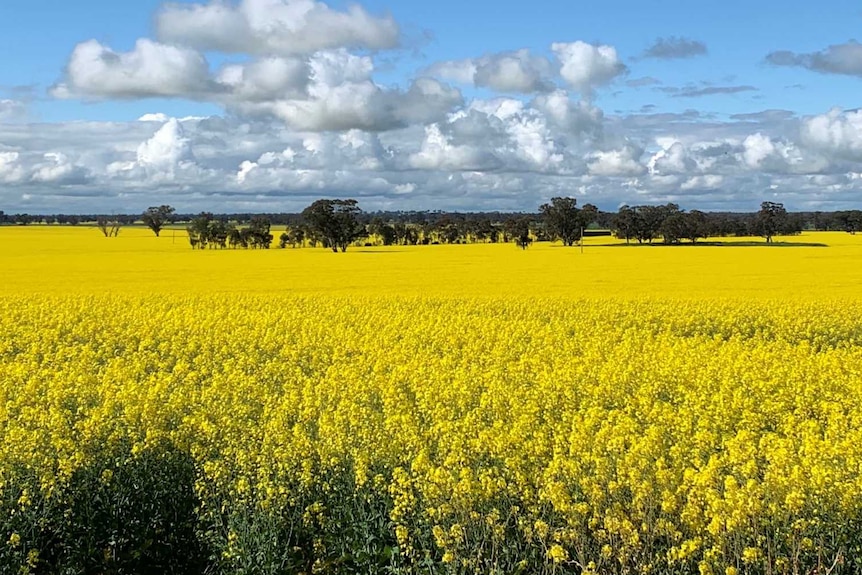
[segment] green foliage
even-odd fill
[[[582,209],[577,207],[577,200],[569,197],[562,198],[556,197],[551,199],[550,204],[543,204],[540,209],[551,236],[562,241],[565,246],[572,246],[581,239],[582,230],[595,220],[599,210],[591,204],[586,204]]]
[[[772,243],[774,235],[794,235],[800,233],[802,229],[801,222],[796,218],[789,215],[784,207],[782,203],[768,202],[762,202],[760,211],[754,217],[751,230],[754,235],[758,235],[764,237],[767,243]]]
[[[142,220],[144,224],[152,230],[157,238],[160,234],[160,231],[166,224],[170,222],[175,211],[175,209],[168,205],[163,205],[156,207],[149,207],[142,215]]]
[[[356,200],[351,199],[343,200],[334,200],[322,199],[314,202],[302,212],[302,218],[310,228],[311,232],[321,240],[325,247],[329,247],[334,253],[340,249],[343,253],[350,244],[366,235],[365,227],[358,220],[358,215],[362,213]]]
[[[180,574],[202,572],[208,555],[198,538],[196,513],[199,503],[194,491],[195,470],[190,457],[170,446],[145,450],[133,455],[127,447],[99,457],[90,465],[75,471],[68,480],[46,492],[25,470],[18,470],[0,505],[0,535],[7,544],[0,548],[0,573],[77,575],[83,573],[96,573],[108,575],[141,574]]]

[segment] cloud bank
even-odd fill
[[[404,54],[402,26],[388,14],[374,14],[357,4],[340,10],[315,0],[221,0],[204,3],[165,4],[156,14],[154,38],[140,38],[126,51],[86,38],[72,48],[64,72],[50,92],[55,98],[152,102],[151,111],[128,122],[27,123],[27,106],[12,99],[0,100],[0,205],[5,211],[52,212],[135,211],[166,202],[183,211],[298,211],[319,197],[356,197],[366,209],[457,209],[532,210],[552,196],[571,195],[609,210],[627,204],[678,202],[685,208],[751,210],[765,200],[783,201],[793,209],[841,209],[862,202],[862,115],[857,111],[836,109],[802,118],[787,110],[764,110],[718,120],[693,110],[678,114],[659,113],[648,103],[637,112],[607,112],[596,105],[596,95],[624,85],[631,66],[613,45],[574,40],[417,65],[414,75],[398,83],[382,83],[381,54]],[[799,66],[830,74],[862,75],[859,43],[852,42],[813,53],[774,52],[766,58],[776,66]],[[746,98],[758,86],[698,83],[681,87],[667,86],[660,77],[637,75],[627,87],[677,98]],[[658,39],[641,57],[666,61],[708,55],[703,42],[672,36]],[[222,111],[211,117],[174,118],[158,107],[165,98],[213,104]]]

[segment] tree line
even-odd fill
[[[623,206],[616,212],[606,212],[589,203],[581,206],[572,197],[554,197],[533,213],[476,212],[472,213],[428,212],[363,212],[355,199],[318,199],[300,213],[264,214],[180,214],[170,205],[153,206],[138,215],[76,215],[30,216],[26,214],[7,215],[0,211],[0,224],[25,225],[36,223],[76,225],[89,222],[108,238],[117,236],[123,226],[142,223],[158,236],[166,226],[185,225],[191,247],[199,249],[216,248],[269,249],[275,240],[271,226],[284,226],[276,244],[279,248],[319,246],[343,252],[351,245],[410,245],[507,242],[525,249],[535,241],[560,241],[567,246],[577,245],[584,235],[613,235],[630,243],[650,244],[660,242],[664,244],[695,243],[707,237],[760,236],[770,243],[775,236],[795,235],[804,230],[839,230],[854,234],[862,231],[862,210],[788,213],[781,203],[763,202],[757,213],[685,211],[678,204]]]

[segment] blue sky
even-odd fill
[[[166,4],[156,0],[108,1],[4,0],[0,5],[0,53],[8,55],[0,69],[0,209],[38,211],[131,210],[164,200],[189,209],[296,209],[316,196],[359,196],[367,208],[531,209],[550,195],[576,195],[610,210],[623,203],[679,202],[684,208],[751,209],[767,198],[800,209],[838,209],[862,204],[862,117],[856,111],[862,68],[861,7],[855,2],[648,1],[430,2],[275,0],[186,1]],[[230,14],[212,26],[199,26],[202,15],[217,17],[219,6]]]

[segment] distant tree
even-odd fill
[[[686,221],[686,214],[679,212],[670,215],[664,219],[660,227],[659,231],[665,244],[678,244],[685,235]]]
[[[369,235],[376,236],[378,237],[384,246],[389,246],[394,244],[397,240],[396,231],[394,227],[383,221],[383,219],[379,217],[375,217],[369,224],[367,228]]]
[[[117,237],[122,225],[118,219],[113,219],[109,220],[106,216],[98,216],[96,219],[96,227],[103,233],[105,237]]]
[[[211,248],[218,248],[223,249],[227,247],[227,244],[230,233],[233,226],[223,219],[214,219],[208,223],[207,236],[210,249]]]
[[[531,218],[524,216],[515,216],[505,220],[502,227],[503,231],[503,242],[513,242],[522,249],[525,249],[533,243],[533,239],[531,235]]]
[[[340,249],[343,253],[350,244],[366,235],[365,227],[358,220],[361,211],[356,200],[351,199],[343,200],[336,200],[322,199],[314,202],[302,212],[302,218],[314,234],[320,237],[326,247],[330,248],[334,253]]]
[[[556,197],[551,199],[551,203],[541,205],[540,209],[548,231],[551,236],[562,241],[565,246],[571,246],[581,239],[582,230],[594,221],[598,210],[594,205],[586,204],[581,210],[577,206],[577,200],[570,197]]]
[[[156,207],[150,207],[143,213],[142,218],[143,223],[151,229],[157,237],[160,235],[160,231],[166,224],[170,222],[175,211],[175,209],[168,205],[163,205]]]
[[[670,203],[664,206],[656,206],[648,205],[635,207],[636,216],[636,238],[639,243],[652,243],[654,239],[661,235],[662,225],[666,218],[680,212],[678,205]]]
[[[483,243],[486,242],[496,243],[498,240],[498,235],[499,231],[490,218],[482,218],[478,220],[469,221],[468,232],[474,241]]]
[[[751,230],[753,234],[761,236],[765,238],[767,243],[772,243],[774,236],[788,234],[791,232],[792,225],[783,203],[767,202],[762,202],[760,211],[756,213],[752,221]]]
[[[305,226],[301,225],[297,225],[288,229],[287,231],[289,238],[288,240],[292,248],[296,248],[297,246],[302,247],[306,237],[307,233]]]
[[[449,244],[453,244],[460,243],[462,239],[466,239],[466,231],[463,226],[463,222],[454,216],[448,215],[444,215],[437,220],[432,227],[431,233],[436,237],[438,242]]]
[[[254,249],[269,249],[274,236],[270,233],[271,225],[269,218],[265,216],[255,216],[251,218],[248,228],[244,230],[248,236],[248,245]]]
[[[682,237],[694,243],[699,239],[704,238],[709,236],[709,226],[707,218],[703,212],[696,210],[692,210],[684,214],[684,221]]]
[[[612,221],[612,228],[615,236],[619,239],[625,239],[627,244],[633,239],[637,239],[638,221],[638,216],[636,210],[627,205],[623,205],[615,216]]]
[[[858,210],[850,210],[846,211],[836,212],[834,215],[837,225],[844,231],[850,234],[854,235],[858,232],[862,232],[862,211]]]
[[[211,239],[211,233],[210,224],[214,218],[213,214],[208,212],[203,212],[190,221],[187,230],[190,244],[193,249],[197,248],[202,249],[206,248]]]
[[[26,213],[18,213],[13,216],[13,220],[15,224],[20,225],[28,225],[34,222],[36,216],[32,216]]]

